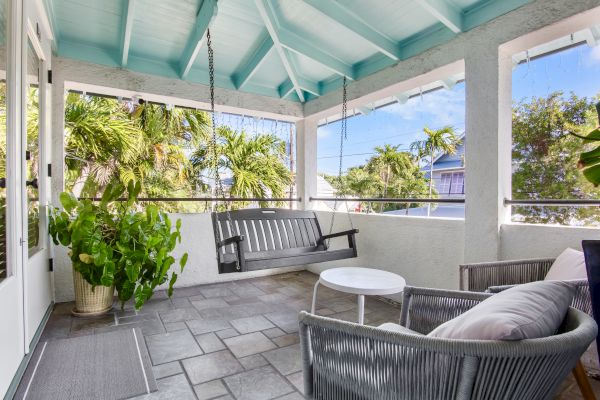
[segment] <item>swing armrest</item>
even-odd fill
[[[225,239],[220,241],[217,243],[217,247],[221,247],[229,245],[234,243],[239,245],[239,242],[244,241],[244,239],[245,239],[243,235],[237,235]]]
[[[348,230],[324,235],[320,238],[319,243],[321,243],[325,240],[336,237],[347,236],[352,236],[357,233],[359,233],[359,229],[350,229],[352,230]]]

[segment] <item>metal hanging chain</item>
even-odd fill
[[[219,158],[217,142],[216,116],[215,113],[215,94],[214,96],[215,83],[214,54],[211,40],[210,29],[208,29],[206,35],[208,57],[209,71],[210,104],[211,108],[212,136],[211,143],[213,158],[213,166],[216,192],[214,197],[221,197],[224,201],[226,209],[227,222],[231,229],[233,235],[239,235],[231,217],[230,208],[231,203],[226,198],[221,178],[219,172],[218,158]],[[240,263],[236,256],[236,270],[240,271]]]
[[[345,75],[343,79],[342,103],[341,126],[340,137],[339,158],[338,177],[337,177],[339,188],[342,188],[343,160],[343,153],[344,141],[347,140],[347,79]],[[330,235],[333,231],[334,224],[338,201],[337,200],[338,197],[336,193],[336,198],[334,201],[333,213],[330,224],[329,233]],[[354,228],[347,202],[344,201],[346,208],[348,219],[351,229],[355,229]],[[345,191],[342,190],[342,196],[345,200],[346,196]],[[329,247],[329,239],[327,242],[327,247]]]

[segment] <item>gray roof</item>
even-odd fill
[[[465,213],[465,209],[464,204],[443,204],[436,207],[432,207],[430,214],[431,217],[450,218],[464,218]],[[427,216],[427,207],[425,206],[423,207],[409,208],[408,216]],[[406,210],[404,209],[397,210],[384,212],[384,214],[395,215],[406,215]]]

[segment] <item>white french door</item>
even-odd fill
[[[0,72],[1,76],[0,91],[0,231],[0,397],[4,396],[25,354],[25,334],[23,286],[22,227],[22,172],[21,168],[22,158],[22,121],[20,111],[22,88],[21,58],[22,54],[22,2],[17,0],[0,0]]]
[[[48,179],[45,166],[48,162],[46,145],[47,139],[47,65],[31,0],[0,0],[0,398],[4,397],[11,385],[37,331],[52,300],[52,291],[48,260],[48,244],[46,230],[47,197]]]
[[[26,347],[31,343],[52,299],[52,289],[48,262],[49,252],[46,228],[47,212],[47,189],[48,184],[46,140],[47,134],[46,124],[48,112],[47,105],[46,58],[36,32],[31,29],[32,24],[27,22],[26,43],[23,54],[23,67],[24,81],[22,117],[24,128],[21,135],[22,141],[21,178],[23,183],[22,190],[23,203],[22,228],[24,240],[22,248],[24,262],[23,267],[24,286],[25,338]]]

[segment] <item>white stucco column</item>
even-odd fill
[[[311,203],[308,199],[312,196],[316,196],[317,192],[317,128],[318,124],[316,119],[303,119],[296,122],[297,148],[297,169],[296,180],[297,194],[301,199],[299,206],[300,209],[311,209]]]
[[[498,48],[481,43],[474,45],[465,60],[466,98],[466,132],[467,136],[465,160],[466,171],[465,176],[466,201],[465,224],[465,262],[493,261],[500,258],[500,225],[510,221],[510,208],[503,205],[505,197],[511,198],[511,86],[512,68],[510,56],[499,52]]]
[[[65,157],[64,133],[65,127],[65,88],[63,75],[60,70],[53,70],[53,77],[51,101],[52,108],[51,139],[52,146],[51,157],[52,170],[51,187],[51,201],[54,206],[59,206],[59,194],[64,190],[65,172],[65,167],[64,163]]]

